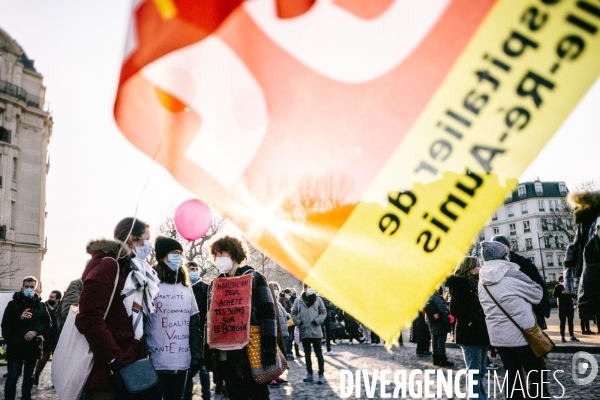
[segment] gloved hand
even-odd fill
[[[311,324],[314,326],[319,326],[319,325],[316,321],[312,321]]]

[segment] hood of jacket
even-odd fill
[[[584,191],[582,192],[571,192],[567,197],[567,202],[574,210],[574,218],[576,223],[585,223],[597,218],[600,214],[600,191]]]
[[[479,281],[484,285],[492,285],[496,284],[502,280],[508,270],[519,270],[519,266],[517,264],[504,260],[491,260],[489,261],[485,261],[479,272]]]
[[[88,254],[92,255],[96,252],[101,251],[105,253],[117,255],[120,249],[124,244],[121,241],[113,239],[106,239],[103,238],[91,240],[87,245],[86,250]],[[128,246],[125,245],[124,248],[128,250]]]
[[[449,289],[451,293],[455,290],[469,290],[472,286],[476,286],[476,282],[470,280],[466,278],[452,275],[446,280],[445,284]]]

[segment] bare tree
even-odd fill
[[[244,238],[248,251],[248,262],[252,267],[263,275],[264,275],[267,281],[275,281],[279,283],[282,288],[291,287],[295,288],[300,286],[301,282],[295,277],[280,266],[273,260],[263,253],[257,248],[255,247]]]
[[[0,290],[12,289],[10,282],[13,277],[14,277],[24,269],[20,264],[18,260],[12,257],[7,250],[0,246]]]
[[[212,258],[207,248],[207,244],[214,236],[218,235],[229,222],[219,211],[211,208],[212,220],[211,226],[206,234],[201,238],[194,241],[189,241],[180,236],[176,228],[174,220],[174,210],[169,210],[165,215],[163,222],[158,226],[157,231],[158,235],[163,236],[179,241],[184,249],[185,258],[189,261],[193,261],[197,263],[199,267],[199,273],[201,277],[214,277],[218,275],[218,271],[216,267],[212,262]],[[149,257],[151,264],[156,263],[156,259],[154,249]]]

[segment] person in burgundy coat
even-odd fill
[[[87,245],[87,252],[92,255],[82,275],[83,287],[79,300],[79,312],[75,324],[77,328],[86,338],[94,355],[94,364],[84,390],[86,400],[107,399],[114,399],[113,387],[109,373],[110,369],[117,369],[147,356],[144,340],[136,339],[131,319],[128,315],[121,292],[132,269],[131,258],[144,253],[143,260],[149,251],[142,251],[150,238],[148,226],[137,219],[132,229],[133,218],[126,218],[119,223],[115,229],[115,240],[94,240]],[[116,257],[119,256],[119,273],[118,282],[108,314],[104,317],[112,294],[117,273]]]

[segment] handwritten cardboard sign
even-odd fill
[[[249,343],[252,291],[252,273],[238,277],[228,278],[216,278],[213,283],[212,293],[208,315],[208,335],[207,340],[210,347],[214,349],[225,350],[230,350],[241,349]]]

